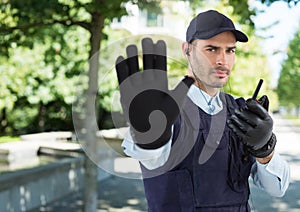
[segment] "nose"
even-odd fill
[[[221,50],[217,56],[216,60],[216,64],[219,66],[222,66],[227,65],[227,57],[226,52],[222,51]]]

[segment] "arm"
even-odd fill
[[[189,88],[193,84],[194,80],[189,77],[185,77],[177,86],[174,90],[168,90],[167,69],[166,46],[164,41],[160,40],[155,45],[149,37],[142,40],[143,59],[144,71],[139,71],[137,48],[134,44],[127,47],[127,58],[125,59],[121,56],[117,58],[116,67],[121,97],[121,103],[125,117],[130,126],[130,132],[132,139],[136,145],[143,149],[157,149],[165,145],[171,139],[171,128],[179,114]]]
[[[116,61],[116,69],[121,97],[121,103],[125,118],[129,125],[128,139],[124,139],[123,146],[125,149],[125,153],[137,159],[143,163],[150,163],[154,167],[152,163],[157,165],[155,161],[159,161],[160,156],[165,157],[165,152],[169,152],[165,146],[171,146],[172,127],[178,116],[189,88],[193,84],[194,80],[190,77],[186,77],[178,84],[174,90],[168,90],[167,68],[166,45],[164,41],[160,40],[155,44],[150,38],[144,38],[142,42],[143,62],[144,68],[143,72],[139,70],[137,46],[131,45],[126,48],[127,55],[126,59],[119,55]]]
[[[274,150],[276,143],[276,135],[272,132],[273,126],[273,121],[267,111],[267,107],[259,101],[256,101],[251,99],[246,101],[246,107],[242,109],[237,109],[227,124],[245,145],[250,153],[257,159],[252,168],[251,173],[254,183],[254,184],[263,189],[271,195],[273,196],[280,197],[284,195],[288,187],[290,174],[289,167],[286,161],[283,160]],[[264,97],[266,102],[268,102],[267,97]]]
[[[272,152],[272,156],[269,161],[269,162],[264,164],[260,163],[261,159],[257,159],[257,161],[253,166],[251,171],[251,175],[253,179],[255,185],[264,190],[271,195],[277,197],[282,197],[285,193],[289,185],[290,177],[290,170],[288,165],[286,161],[282,159],[282,157],[275,151]]]

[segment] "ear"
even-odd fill
[[[183,44],[182,42],[182,49],[183,53],[185,56],[186,57],[190,56],[189,42],[188,44],[188,42],[184,42]]]

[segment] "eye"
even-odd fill
[[[209,47],[205,50],[211,52],[215,52],[216,51],[216,47]]]
[[[236,51],[236,49],[235,48],[231,48],[226,51],[229,53],[235,53]]]

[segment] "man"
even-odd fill
[[[247,42],[249,38],[243,33],[235,29],[234,25],[230,19],[216,11],[210,10],[200,14],[191,21],[186,34],[186,41],[182,45],[182,49],[189,62],[188,76],[184,78],[174,90],[170,91],[167,87],[166,47],[164,41],[158,41],[155,45],[151,39],[147,38],[142,41],[144,72],[139,72],[136,46],[127,46],[127,60],[120,56],[117,60],[116,67],[120,87],[121,101],[124,113],[130,125],[130,132],[122,145],[126,154],[140,161],[149,211],[162,212],[170,211],[174,212],[179,211],[185,212],[196,211],[251,211],[248,202],[250,192],[247,178],[251,175],[255,184],[273,196],[283,196],[289,184],[289,168],[287,164],[275,150],[276,136],[272,131],[273,121],[268,112],[268,98],[264,96],[258,100],[250,99],[246,101],[241,98],[235,100],[232,96],[219,91],[228,81],[234,63],[235,57],[236,42]]]

